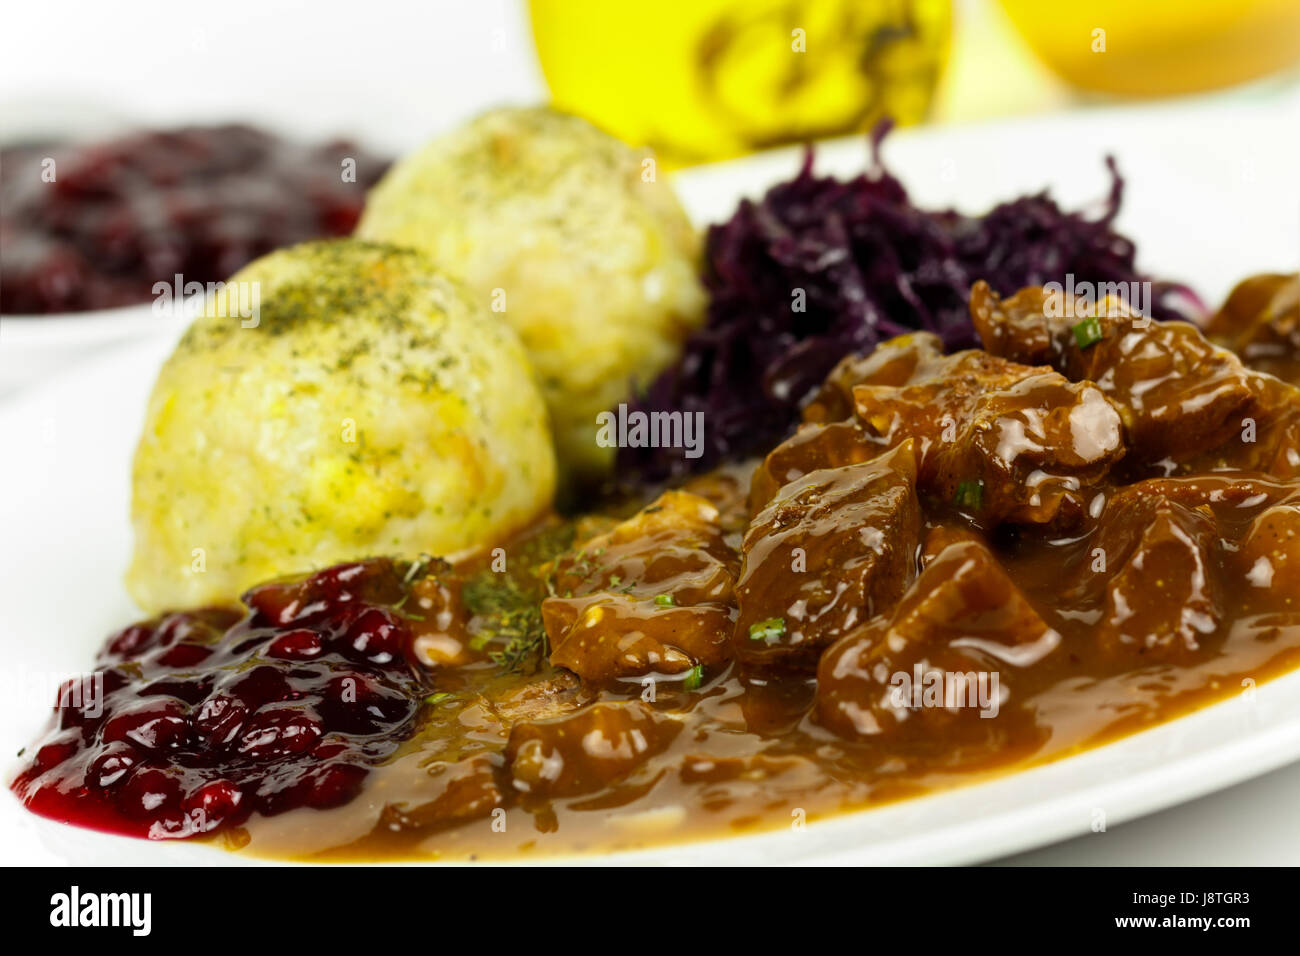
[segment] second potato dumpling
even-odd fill
[[[669,185],[656,175],[650,154],[630,148],[580,118],[541,108],[490,111],[399,162],[371,192],[357,235],[425,249],[440,268],[464,280],[474,295],[501,311],[519,333],[533,363],[550,410],[562,473],[580,482],[600,480],[612,465],[613,449],[598,447],[596,416],[626,400],[636,385],[646,385],[678,356],[683,337],[703,318],[704,295],[698,279],[698,238]]]

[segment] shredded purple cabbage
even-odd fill
[[[981,277],[1003,296],[1050,281],[1124,282],[1145,280],[1134,266],[1135,244],[1112,229],[1125,186],[1112,157],[1106,160],[1113,182],[1098,219],[1062,210],[1046,191],[1003,203],[981,217],[921,210],[912,205],[902,184],[883,167],[878,153],[884,127],[872,136],[872,168],[847,182],[814,174],[811,146],[796,178],[772,187],[759,202],[744,200],[730,220],[708,228],[703,280],[710,297],[706,323],[686,341],[682,358],[629,403],[631,410],[704,413],[704,454],[689,460],[679,448],[619,448],[615,481],[626,490],[670,482],[768,448],[795,428],[802,404],[843,355],[866,351],[894,335],[922,329],[938,333],[949,350],[979,345],[968,314],[968,290]],[[1152,283],[1151,312],[1156,319],[1187,318],[1176,302],[1189,291],[1174,283]],[[794,311],[796,290],[804,290],[804,312]]]

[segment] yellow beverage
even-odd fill
[[[1209,90],[1264,76],[1300,61],[1300,0],[1092,0],[1088,3],[1035,0],[1002,0],[1002,5],[1013,24],[1046,65],[1079,89],[1124,95],[1158,96]]]
[[[646,4],[591,0],[530,0],[532,27],[539,57],[556,107],[579,114],[629,143],[652,146],[670,166],[730,157],[767,146],[867,129],[886,114],[904,125],[924,119],[949,48],[951,0],[664,0]]]

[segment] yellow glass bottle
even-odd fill
[[[629,143],[652,146],[668,166],[725,158],[777,144],[865,130],[886,114],[904,125],[924,119],[948,53],[951,24],[951,0],[661,0],[647,4],[607,0],[529,0],[534,39],[555,107],[579,114]]]
[[[1046,65],[1078,89],[1129,96],[1159,96],[1210,90],[1264,76],[1300,61],[1300,0],[1091,0],[1087,3],[1037,0],[1002,0],[1003,9],[1024,39]]]

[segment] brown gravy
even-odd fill
[[[909,335],[841,363],[805,411],[806,424],[756,467],[734,467],[668,492],[632,516],[583,519],[568,549],[545,546],[552,522],[506,550],[545,552],[515,571],[514,590],[539,601],[550,655],[521,670],[475,653],[433,673],[440,696],[422,730],[370,777],[360,798],[338,810],[251,820],[235,841],[251,853],[328,860],[426,858],[457,860],[610,852],[787,827],[1052,761],[1123,737],[1241,692],[1300,664],[1300,391],[1210,344],[1194,327],[1101,311],[1081,321],[1053,319],[1040,289],[1002,301],[981,283],[972,293],[972,315],[987,349],[945,356],[932,335]],[[482,563],[456,569],[462,581],[483,573]]]

